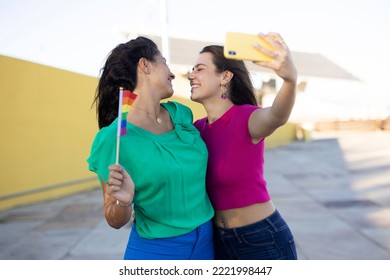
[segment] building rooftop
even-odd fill
[[[359,81],[360,79],[322,55],[317,53],[311,53],[291,51],[292,56],[300,76],[311,77],[336,79],[351,80]],[[219,42],[201,41],[178,38],[169,38],[170,56],[170,63],[179,65],[192,66],[200,51],[204,46],[213,44],[222,45],[223,43]],[[262,68],[258,67],[247,61],[248,71],[255,72],[273,73],[270,69]],[[148,36],[157,43],[161,50],[162,45],[162,41],[160,36]]]

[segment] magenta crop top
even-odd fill
[[[211,124],[207,124],[207,117],[197,120],[195,124],[207,146],[209,154],[206,183],[209,196],[215,210],[224,210],[243,207],[256,203],[267,202],[270,198],[263,175],[264,153],[264,139],[257,144],[253,144],[249,133],[248,122],[251,113],[260,107],[249,105],[235,105],[222,116],[218,120]]]

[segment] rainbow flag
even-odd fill
[[[119,164],[119,160],[120,140],[121,136],[125,135],[127,131],[126,132],[127,120],[127,115],[130,109],[130,108],[137,96],[137,95],[132,92],[128,90],[123,90],[123,88],[120,88],[119,92],[118,113],[117,139],[116,152],[116,164]]]
[[[126,134],[127,115],[131,107],[137,96],[137,95],[132,92],[128,90],[126,90],[120,89],[119,105],[118,110],[118,136],[122,136]]]

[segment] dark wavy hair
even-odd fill
[[[133,91],[137,84],[137,65],[140,59],[144,58],[150,61],[155,61],[155,56],[161,53],[158,47],[153,41],[145,37],[140,36],[126,43],[120,44],[111,51],[107,58],[104,67],[100,70],[101,76],[96,91],[95,97],[92,106],[96,103],[96,111],[98,120],[98,124],[100,129],[111,124],[116,119],[118,114],[119,90],[120,87]]]
[[[251,80],[250,75],[244,62],[240,60],[236,60],[230,59],[225,58],[223,51],[223,46],[215,45],[210,45],[205,47],[201,50],[200,54],[205,53],[209,53],[213,56],[212,60],[219,74],[227,70],[233,73],[234,75],[228,86],[227,91],[227,95],[234,104],[238,105],[249,104],[253,105],[257,105],[257,101],[253,85]]]

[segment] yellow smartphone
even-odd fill
[[[257,35],[241,33],[237,32],[227,32],[225,37],[224,52],[224,56],[227,58],[241,60],[257,61],[261,61],[270,62],[272,58],[256,49],[253,45],[256,42],[262,46],[268,49],[273,51],[274,47],[269,43]]]

